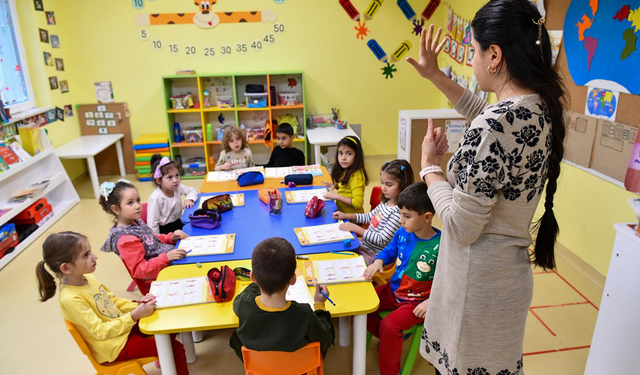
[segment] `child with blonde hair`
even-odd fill
[[[244,130],[236,126],[230,125],[225,128],[222,143],[223,149],[220,154],[215,169],[217,171],[223,171],[250,167],[254,166],[254,163],[251,151],[248,144]]]

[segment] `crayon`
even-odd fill
[[[410,4],[409,4],[407,0],[397,0],[397,4],[407,19],[412,22],[416,17],[416,15]]]
[[[340,0],[339,2],[347,13],[350,18],[355,21],[359,21],[360,15],[359,13],[353,5],[350,0]]]
[[[370,4],[365,13],[365,19],[370,20],[373,18],[382,5],[384,1],[385,0],[372,0]]]
[[[421,15],[422,20],[427,21],[431,18],[436,9],[440,4],[440,0],[431,0],[425,8]]]
[[[402,58],[411,48],[412,46],[411,42],[407,40],[405,40],[395,51],[392,56],[391,60],[395,62]]]
[[[367,44],[376,57],[379,61],[387,62],[387,56],[386,54],[375,39],[372,39],[367,42]]]

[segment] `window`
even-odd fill
[[[35,101],[29,77],[19,25],[15,9],[15,0],[0,0],[0,94],[5,106],[11,109],[11,113],[15,113],[35,107]]]

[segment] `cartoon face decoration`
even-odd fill
[[[101,285],[99,289],[100,293],[95,295],[94,296],[94,300],[97,308],[99,312],[103,315],[113,319],[120,316],[120,311],[115,305],[111,299],[102,285]]]

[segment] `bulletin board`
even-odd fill
[[[128,112],[126,108],[126,103],[106,103],[104,104],[85,104],[77,106],[77,113],[82,135],[115,134],[123,134],[122,147],[126,172],[128,174],[135,174],[136,172],[134,168],[135,162]],[[98,175],[119,175],[120,173],[117,161],[117,155],[115,147],[110,147],[99,154],[95,158]]]
[[[575,84],[568,69],[567,60],[563,41],[557,60],[557,68],[567,88],[569,101],[567,116],[567,136],[565,142],[565,158],[585,168],[590,168],[619,181],[624,181],[626,171],[633,147],[640,122],[640,96],[620,93],[616,118],[616,122],[598,119],[584,114],[587,97],[587,87]],[[563,30],[564,20],[571,0],[558,0],[552,1],[546,0],[545,4],[546,12],[546,21],[545,25],[548,30]]]

